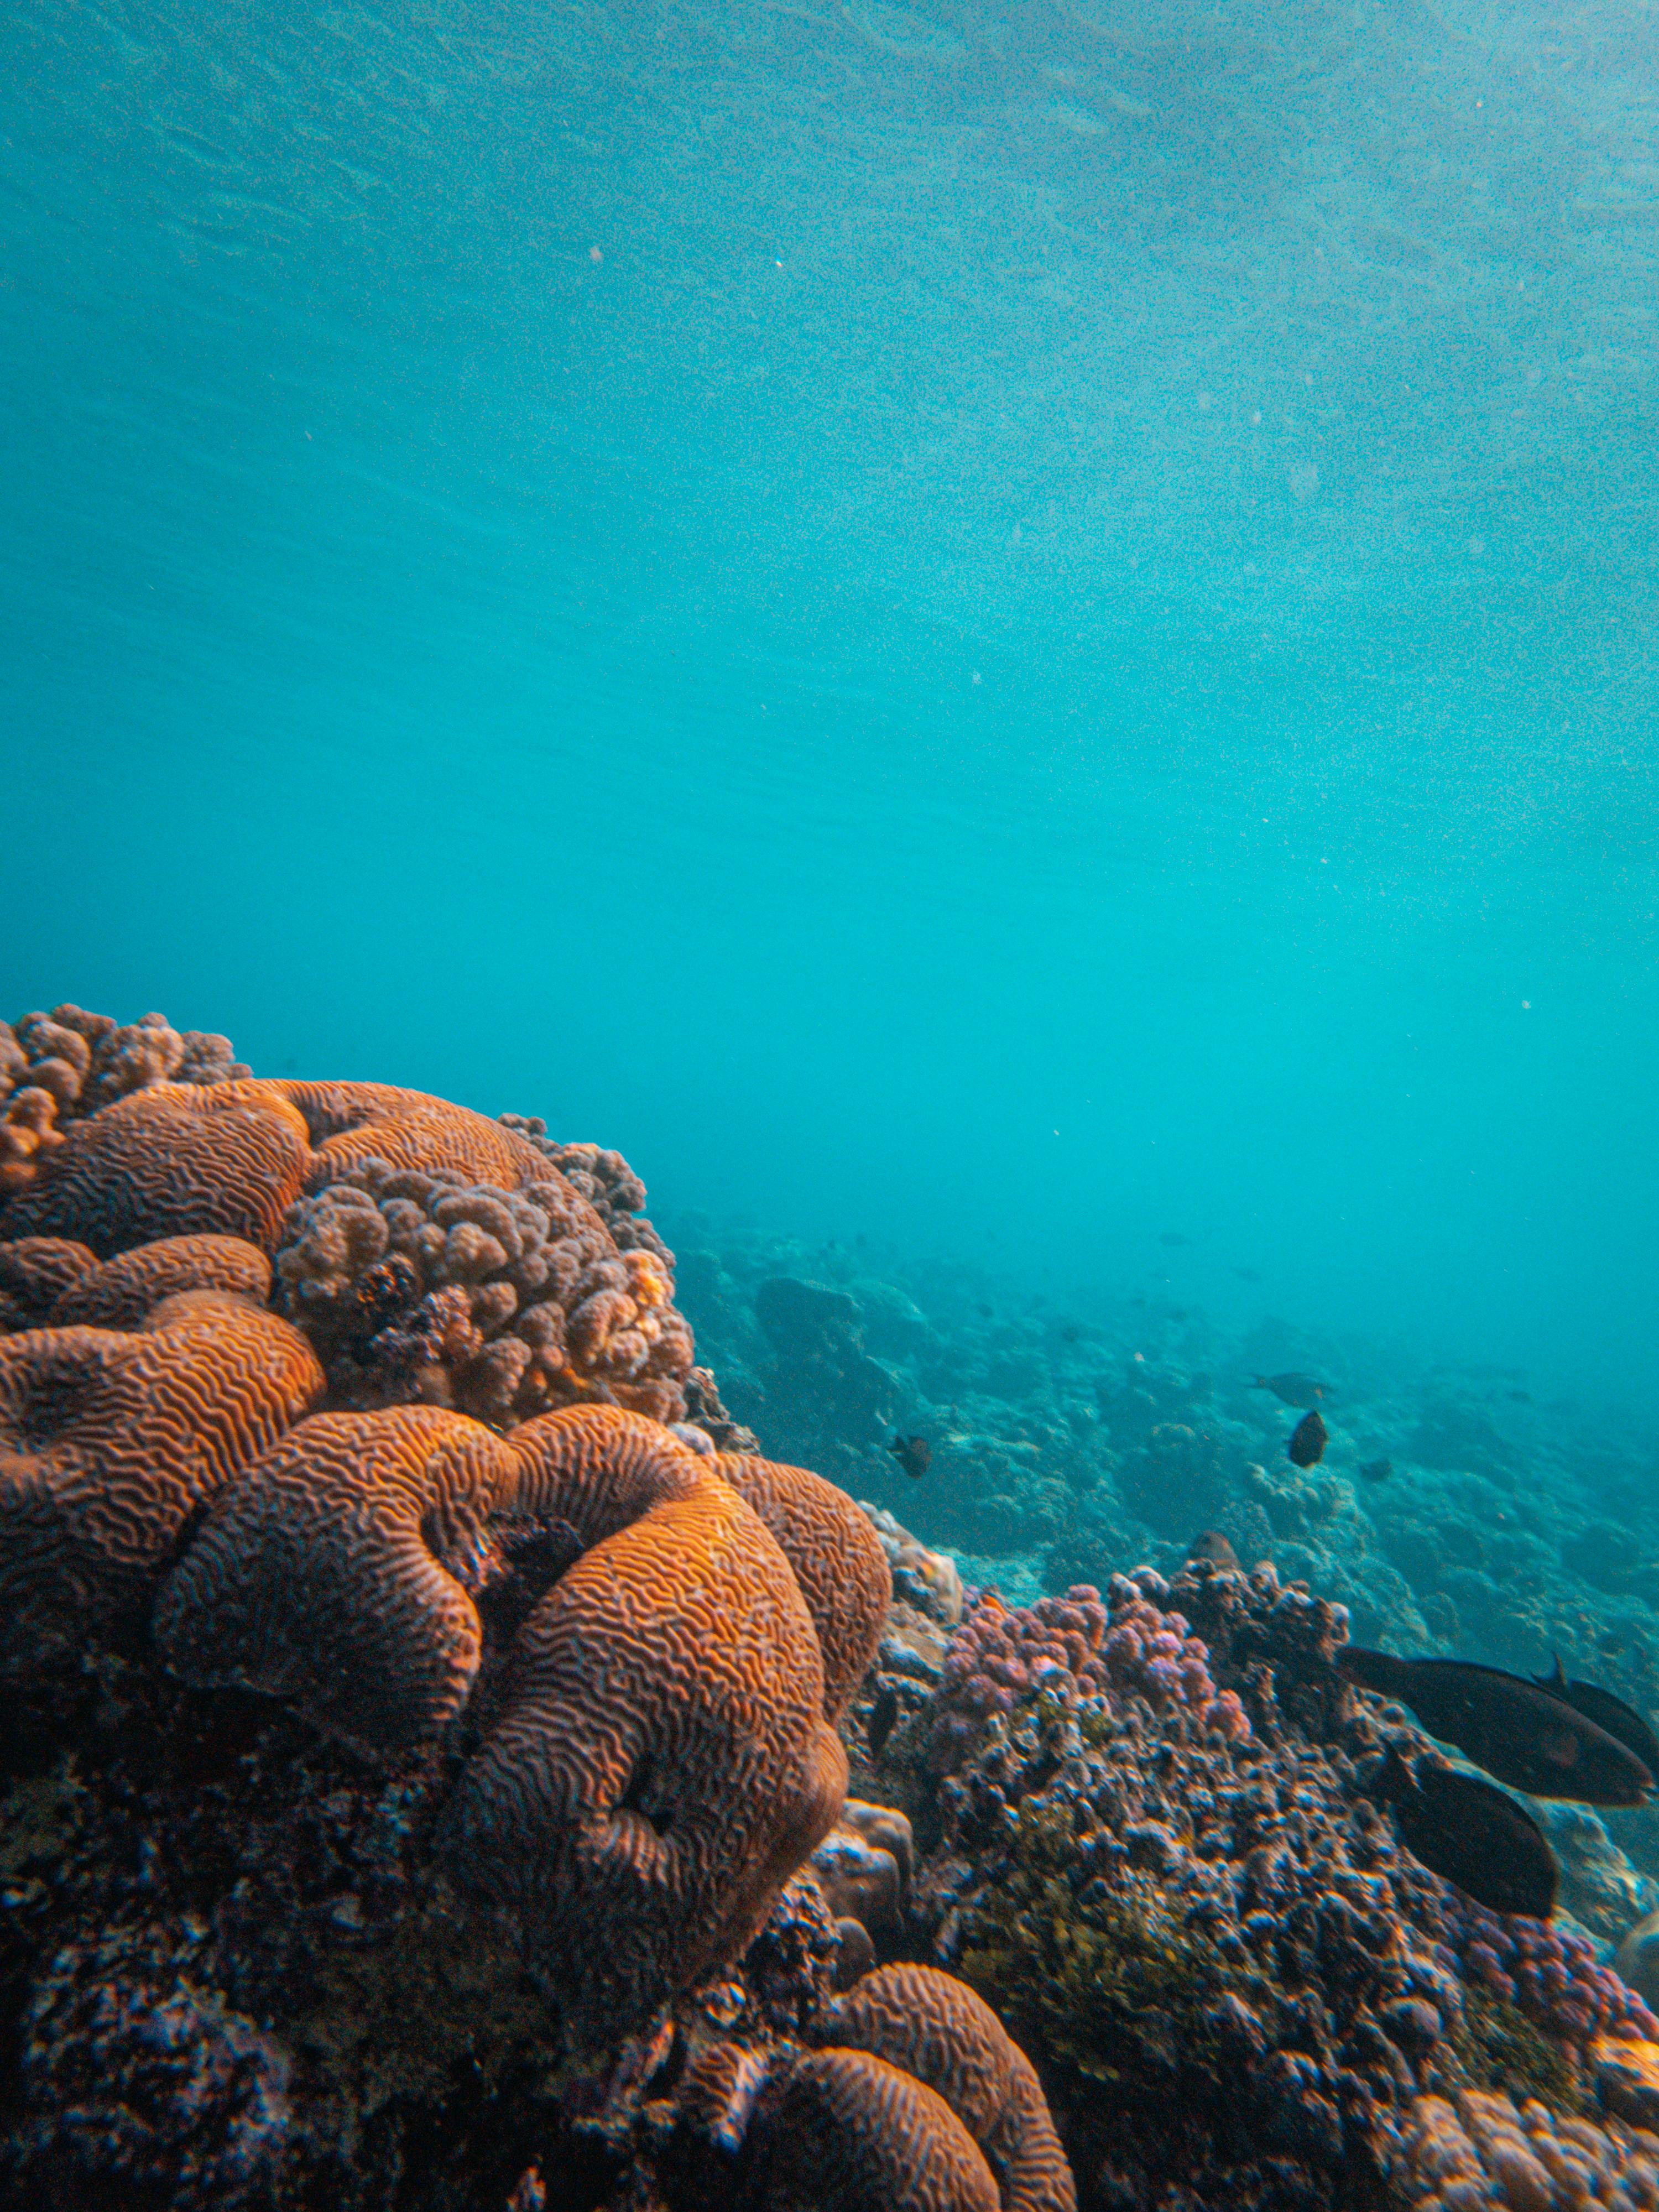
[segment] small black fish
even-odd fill
[[[1383,1456],[1359,1464],[1355,1470],[1362,1479],[1369,1482],[1378,1482],[1389,1479],[1394,1471],[1391,1459]]]
[[[919,1435],[905,1437],[896,1434],[888,1449],[908,1475],[918,1480],[927,1473],[931,1465],[932,1449],[927,1439]]]
[[[1292,1463],[1302,1469],[1317,1463],[1323,1456],[1328,1440],[1328,1432],[1321,1414],[1316,1410],[1307,1413],[1291,1433],[1286,1446],[1287,1454]]]
[[[994,1316],[994,1308],[988,1304],[981,1303],[976,1305],[976,1310],[981,1317],[988,1319]]]
[[[1509,1400],[1513,1402],[1529,1405],[1534,1402],[1532,1395],[1525,1389],[1510,1389],[1507,1394]]]
[[[1375,1785],[1376,1794],[1391,1803],[1402,1843],[1420,1863],[1492,1912],[1548,1920],[1554,1908],[1559,1881],[1558,1866],[1545,1836],[1531,1816],[1505,1792],[1480,1778],[1419,1758],[1414,1774],[1393,1745]]]
[[[1297,1373],[1288,1373],[1270,1376],[1255,1376],[1250,1387],[1268,1389],[1287,1405],[1305,1409],[1318,1405],[1327,1395],[1326,1386],[1310,1376]]]
[[[1171,1231],[1162,1233],[1158,1240],[1163,1246],[1172,1249],[1187,1246],[1190,1240],[1184,1234]]]
[[[1659,1736],[1642,1714],[1600,1686],[1566,1680],[1558,1654],[1553,1675],[1533,1678],[1539,1686],[1572,1707],[1601,1729],[1624,1744],[1653,1776],[1659,1778]]]
[[[1241,1564],[1233,1547],[1224,1533],[1212,1530],[1200,1533],[1188,1547],[1186,1557],[1187,1563],[1207,1562],[1218,1569],[1237,1571]]]
[[[1067,1343],[1075,1343],[1080,1339],[1081,1329],[1076,1324],[1067,1324],[1062,1328],[1060,1333],[1062,1340]]]
[[[1436,1658],[1407,1659],[1348,1644],[1336,1653],[1337,1668],[1349,1680],[1408,1705],[1426,1731],[1442,1741],[1454,1743],[1500,1783],[1533,1796],[1607,1807],[1644,1803],[1654,1780],[1653,1771],[1623,1741],[1577,1708],[1522,1677],[1472,1662]]]
[[[1253,1268],[1243,1267],[1235,1267],[1231,1271],[1238,1279],[1254,1285],[1260,1284],[1263,1279],[1260,1273]]]

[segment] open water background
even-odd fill
[[[317,5],[16,0],[0,23],[0,639],[5,676],[0,1012],[60,1000],[228,1031],[257,1069],[401,1080],[622,1148],[661,1200],[799,1233],[966,1253],[1036,1278],[1139,1285],[1243,1326],[1261,1310],[1525,1366],[1601,1421],[1651,1423],[1659,1321],[1654,611],[1659,16],[1647,5],[1016,3]]]

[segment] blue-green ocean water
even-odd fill
[[[228,1032],[255,1068],[404,1081],[622,1148],[663,1203],[1178,1296],[1243,1325],[1260,1309],[1527,1366],[1608,1421],[1650,1420],[1659,1327],[1654,635],[1659,20],[1641,7],[1166,0],[685,0],[684,5],[15,0],[0,25],[0,644],[5,667],[1,1014],[62,1000]]]

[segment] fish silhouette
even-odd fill
[[[1241,1564],[1234,1547],[1224,1534],[1212,1530],[1202,1532],[1194,1538],[1188,1548],[1186,1558],[1188,1563],[1206,1562],[1219,1569],[1237,1571]]]
[[[1566,1680],[1559,1655],[1551,1676],[1533,1678],[1539,1687],[1567,1704],[1626,1747],[1656,1778],[1659,1778],[1659,1736],[1642,1714],[1600,1686]]]
[[[1389,1479],[1394,1471],[1391,1459],[1385,1456],[1360,1463],[1355,1470],[1362,1479],[1369,1482],[1377,1482]]]
[[[1233,1274],[1240,1280],[1254,1285],[1261,1283],[1262,1278],[1258,1270],[1246,1267],[1235,1267],[1232,1270]]]
[[[1250,1387],[1268,1389],[1285,1404],[1300,1408],[1309,1408],[1318,1405],[1328,1395],[1326,1386],[1309,1376],[1293,1372],[1270,1376],[1255,1376]]]
[[[1413,1771],[1393,1745],[1373,1788],[1392,1808],[1401,1839],[1413,1856],[1491,1911],[1547,1920],[1554,1909],[1559,1869],[1542,1831],[1524,1808],[1493,1783],[1419,1758]]]
[[[1336,1653],[1336,1667],[1349,1680],[1408,1705],[1425,1730],[1442,1741],[1454,1743],[1499,1783],[1534,1796],[1606,1806],[1631,1806],[1644,1802],[1654,1782],[1654,1771],[1630,1747],[1572,1704],[1522,1677],[1472,1662],[1437,1658],[1404,1658],[1348,1644]]]
[[[1309,1412],[1297,1425],[1287,1442],[1286,1449],[1289,1458],[1297,1468],[1305,1468],[1315,1464],[1322,1457],[1328,1441],[1328,1432],[1321,1414],[1316,1410]]]
[[[932,1449],[927,1439],[919,1435],[905,1437],[896,1434],[888,1449],[908,1475],[915,1480],[924,1476],[931,1467]]]
[[[1173,1249],[1186,1246],[1190,1241],[1183,1233],[1170,1231],[1163,1233],[1159,1238],[1160,1243],[1165,1247]]]

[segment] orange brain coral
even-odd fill
[[[307,1124],[275,1087],[254,1082],[230,1082],[211,1085],[157,1084],[134,1092],[70,1127],[63,1142],[0,1214],[0,1226],[9,1238],[47,1236],[77,1238],[102,1258],[161,1238],[209,1233],[235,1237],[262,1246],[273,1244],[287,1208],[296,1197],[310,1157]]]
[[[793,2066],[771,2122],[759,2201],[766,2212],[1000,2212],[1000,2199],[985,2158],[951,2107],[939,2094],[898,2068],[863,2051],[836,2049],[811,2054]]]
[[[464,1771],[450,1808],[446,1853],[459,1880],[517,1912],[539,1962],[552,1973],[577,2031],[613,2033],[744,1946],[792,1873],[827,1832],[845,1792],[846,1753],[823,1717],[823,1668],[811,1620],[787,1561],[750,1507],[712,1473],[586,1553],[539,1603],[520,1632],[504,1719]]]
[[[161,1299],[189,1291],[210,1290],[239,1296],[264,1305],[271,1286],[271,1265],[258,1247],[232,1237],[204,1235],[163,1239],[140,1246],[87,1270],[61,1291],[49,1316],[52,1326],[86,1324],[118,1328],[135,1327]]]
[[[240,1473],[170,1578],[155,1608],[155,1642],[173,1673],[197,1685],[233,1685],[284,1695],[319,1726],[361,1747],[381,1751],[416,1745],[436,1733],[462,1706],[479,1664],[483,1633],[472,1595],[489,1558],[484,1521],[514,1473],[508,1449],[479,1425],[442,1409],[410,1407],[368,1414],[317,1414]]]
[[[714,1456],[713,1466],[753,1505],[791,1562],[816,1625],[823,1656],[826,1715],[838,1720],[867,1673],[878,1646],[892,1599],[891,1571],[884,1547],[867,1516],[848,1494],[811,1471],[744,1455],[723,1454]]]
[[[1002,2177],[1005,2212],[1076,2212],[1073,2180],[1034,2068],[988,2005],[969,1986],[934,1968],[898,1964],[869,1973],[837,2004],[823,2031],[827,2041],[870,2052],[921,2080],[945,2099]]]
[[[96,1256],[88,1247],[72,1240],[40,1236],[0,1243],[0,1331],[45,1325],[61,1296],[99,1266]]]
[[[290,1325],[238,1299],[202,1291],[166,1301],[132,1334],[83,1327],[32,1330],[0,1340],[0,1650],[23,1666],[72,1644],[83,1618],[119,1613],[142,1599],[194,1509],[274,1442],[321,1392],[324,1377],[308,1344]]]
[[[542,1156],[527,1139],[481,1114],[428,1094],[381,1084],[280,1079],[272,1085],[305,1119],[315,1155],[309,1170],[307,1187],[315,1188],[374,1158],[396,1169],[457,1170],[473,1181],[498,1184],[512,1189],[546,1171]]]

